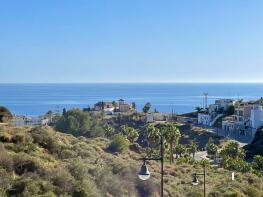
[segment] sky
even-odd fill
[[[257,0],[157,0],[47,0],[43,1],[29,0],[0,0],[0,83],[109,83],[125,82],[130,83],[155,82],[263,82],[263,0]]]

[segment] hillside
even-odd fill
[[[51,197],[60,196],[64,197],[69,196],[80,197],[89,196],[93,197],[108,196],[121,197],[127,196],[134,197],[139,196],[152,197],[159,196],[159,163],[155,162],[151,162],[147,165],[152,174],[151,179],[145,182],[138,180],[137,176],[141,163],[138,159],[143,155],[129,150],[121,154],[114,154],[107,151],[110,140],[102,138],[94,138],[74,137],[70,135],[57,132],[48,127],[40,127],[32,128],[28,127],[18,128],[11,126],[0,126],[0,175],[1,179],[0,184],[0,196],[20,196],[24,197],[33,196]],[[243,174],[237,173],[235,182],[230,180],[230,172],[226,170],[209,168],[207,171],[207,192],[212,196],[251,196],[255,197],[263,195],[263,180],[252,174]],[[192,164],[177,161],[177,164],[171,164],[165,163],[165,196],[202,196],[202,183],[198,186],[191,186],[192,174],[195,172],[203,172],[198,163]]]
[[[247,157],[249,160],[253,158],[256,155],[263,155],[263,128],[260,128],[256,133],[254,139],[249,145],[245,146],[245,150],[247,151]]]

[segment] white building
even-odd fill
[[[198,113],[198,124],[203,125],[210,126],[211,118],[210,114],[206,113]]]
[[[217,112],[221,112],[221,113],[225,111],[227,111],[227,109],[235,103],[234,100],[230,99],[218,99],[220,100],[216,100],[215,103],[216,104],[213,104],[209,105],[209,113]]]
[[[153,123],[154,122],[154,118],[152,113],[148,113],[146,116],[146,122],[149,123]]]
[[[52,120],[48,118],[43,116],[14,116],[11,122],[11,124],[15,125],[16,126],[33,126],[44,125],[48,125],[51,121]]]
[[[236,126],[235,121],[228,120],[224,120],[223,122],[222,120],[222,129],[226,131],[235,131],[236,130]]]
[[[252,126],[253,131],[255,131],[259,128],[263,126],[263,106],[261,105],[253,105],[253,109],[251,111],[251,115],[250,119],[251,123],[251,128]]]

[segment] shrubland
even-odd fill
[[[202,196],[202,176],[198,186],[192,186],[192,174],[197,173],[202,173],[204,164],[206,164],[207,179],[206,183],[207,195],[211,197],[230,196],[241,196],[259,197],[263,196],[263,182],[262,178],[263,162],[262,156],[255,156],[251,163],[245,162],[245,152],[236,142],[229,142],[200,130],[183,125],[170,123],[155,125],[150,124],[139,128],[126,125],[115,125],[105,124],[100,116],[75,109],[65,112],[59,119],[53,128],[48,126],[30,127],[16,127],[9,125],[0,125],[0,196],[7,197],[15,196],[24,197],[32,196],[51,197],[65,197],[69,196],[78,197],[155,197],[159,196],[160,180],[160,164],[156,161],[147,162],[152,177],[147,181],[139,180],[137,174],[142,163],[139,158],[146,156],[155,156],[159,154],[158,146],[160,138],[160,132],[164,134],[165,145],[164,188],[165,196],[173,197],[192,196]],[[209,156],[213,159],[220,155],[221,165],[209,165],[205,162],[193,160],[195,152],[205,148],[209,151]],[[231,174],[234,170],[236,179],[231,181]],[[176,159],[171,158],[172,154],[177,155]]]
[[[145,182],[138,180],[137,175],[141,163],[138,159],[143,155],[128,148],[133,144],[126,139],[117,134],[116,139],[120,138],[120,144],[124,139],[125,148],[121,151],[108,151],[109,147],[116,141],[114,136],[112,143],[109,139],[98,137],[94,138],[76,137],[71,135],[58,132],[49,127],[25,127],[1,126],[0,133],[1,138],[0,149],[0,177],[1,175],[0,188],[1,196],[40,196],[44,197],[61,196],[131,196],[159,196],[159,181],[160,177],[159,172],[160,167],[158,162],[149,162],[148,165],[152,175],[150,179]],[[263,186],[263,179],[250,172],[245,173],[237,172],[235,181],[231,181],[230,176],[231,171],[226,170],[222,168],[216,168],[208,167],[207,172],[207,190],[210,196],[262,196]],[[192,174],[196,172],[202,172],[202,166],[186,156],[178,159],[175,163],[169,164],[169,152],[167,152],[165,167],[165,196],[198,196],[202,194],[202,179],[200,179],[200,185],[196,187],[191,185]]]

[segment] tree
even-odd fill
[[[62,115],[65,116],[66,114],[66,108],[63,108],[63,110]]]
[[[72,109],[67,111],[64,115],[59,118],[55,125],[55,128],[59,131],[72,134],[78,136],[88,136],[86,137],[100,136],[104,134],[104,130],[102,122],[100,118],[93,114],[88,112],[83,112],[82,110],[78,109]]]
[[[212,138],[210,137],[207,144],[206,143],[206,148],[207,154],[213,156],[213,157],[217,155],[218,149],[218,148],[213,142]]]
[[[174,153],[176,154],[176,158],[177,158],[179,157],[177,156],[182,157],[182,155],[184,155],[186,151],[186,149],[184,145],[180,144],[179,144],[175,146]]]
[[[134,143],[137,139],[139,135],[137,131],[137,130],[132,127],[126,126],[128,125],[125,125],[121,126],[121,127],[123,135],[127,137],[128,140],[132,143]]]
[[[116,111],[118,105],[116,101],[113,101],[112,104],[114,108],[114,111]]]
[[[151,103],[147,102],[144,106],[142,110],[144,113],[148,113],[151,107]]]
[[[253,160],[252,163],[252,167],[257,171],[262,174],[263,172],[263,156],[259,155],[256,155]]]
[[[144,131],[143,129],[145,139],[151,144],[149,145],[153,145],[153,146],[157,144],[159,141],[160,143],[160,130],[152,125],[153,124],[148,124],[144,127]]]
[[[193,159],[195,156],[195,154],[197,150],[197,146],[198,147],[195,141],[191,141],[191,143],[189,145],[189,152],[192,153]]]
[[[119,134],[115,136],[113,140],[109,146],[109,150],[113,152],[117,152],[121,153],[125,151],[126,149],[127,151],[128,146],[128,142],[126,138],[122,135]]]
[[[200,107],[196,107],[195,109],[198,113],[201,112],[202,108]]]
[[[136,109],[136,103],[134,102],[132,102],[132,107],[135,111]]]
[[[229,115],[233,115],[235,111],[235,109],[234,105],[230,105],[227,109],[226,114]]]
[[[106,125],[104,126],[105,134],[104,133],[105,137],[109,138],[113,137],[115,133],[115,129],[111,126],[110,125]]]
[[[224,167],[224,168],[229,170],[234,171],[245,173],[250,172],[251,170],[251,165],[247,163],[247,162],[242,159],[238,158],[233,158],[228,156],[224,156],[221,162],[222,167]]]
[[[229,157],[235,159],[243,159],[245,155],[244,150],[240,148],[238,143],[233,141],[229,142],[231,143],[228,143],[220,153],[221,156],[225,157]]]
[[[166,123],[163,128],[164,130],[164,135],[165,139],[169,144],[170,148],[169,146],[170,152],[170,164],[173,163],[174,159],[173,158],[173,146],[174,144],[177,145],[179,140],[181,136],[179,129],[177,128],[175,124],[171,123]]]
[[[11,113],[6,107],[0,106],[0,122],[7,122],[11,120],[12,118],[12,114]]]

